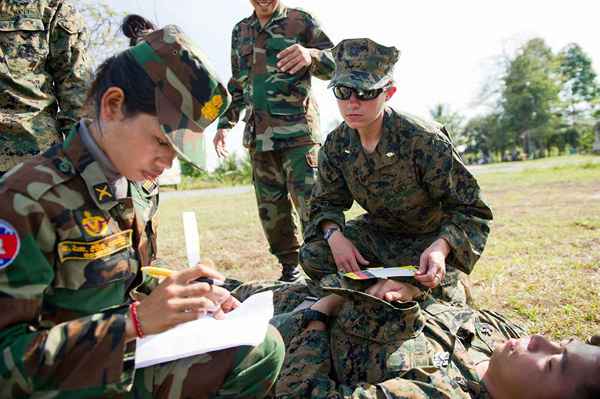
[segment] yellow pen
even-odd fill
[[[153,277],[158,278],[162,278],[171,276],[174,272],[173,270],[161,267],[151,266],[143,267],[142,266],[141,271]],[[194,282],[202,282],[207,283],[211,285],[222,286],[224,285],[224,281],[219,280],[206,277],[201,277],[194,280]]]

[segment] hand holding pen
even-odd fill
[[[208,266],[199,264],[195,267],[179,271],[173,271],[161,268],[164,273],[164,278],[148,297],[141,301],[137,307],[137,315],[144,334],[155,334],[171,328],[178,324],[197,319],[201,315],[211,312],[216,319],[222,319],[224,314],[238,307],[240,303],[227,290],[218,285],[224,281],[224,276]],[[152,275],[148,270],[144,268],[145,272]]]

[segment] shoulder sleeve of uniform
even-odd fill
[[[12,191],[26,194],[34,200],[38,200],[53,188],[71,179],[76,176],[74,168],[70,161],[63,155],[58,155],[40,158],[21,164],[14,168],[4,176],[2,183],[5,186],[10,187]]]

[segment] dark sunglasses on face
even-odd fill
[[[353,92],[358,100],[367,101],[372,100],[378,97],[384,90],[384,88],[375,89],[371,90],[362,90],[344,86],[335,86],[333,89],[334,96],[340,100],[349,100]]]

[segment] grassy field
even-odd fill
[[[479,166],[475,168],[485,197],[494,210],[495,219],[485,252],[471,276],[477,306],[499,310],[513,318],[528,322],[531,332],[548,334],[558,339],[571,336],[583,338],[600,331],[600,156],[559,158],[506,164]],[[185,253],[180,212],[184,210],[196,210],[199,225],[202,255],[213,260],[219,269],[229,276],[246,280],[278,277],[278,267],[274,257],[270,255],[258,220],[253,192],[249,193],[180,199],[166,199],[161,205],[159,236],[159,246],[161,257],[174,265],[183,265]],[[350,211],[350,216],[360,213],[360,208],[356,207]]]

